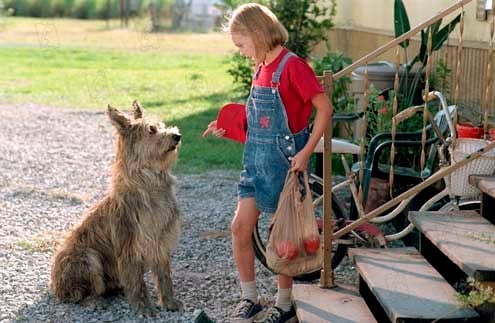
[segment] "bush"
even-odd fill
[[[43,17],[47,17],[62,16],[64,13],[65,3],[61,0],[10,0],[4,2],[6,8],[13,10],[15,16],[20,16]]]
[[[315,45],[322,41],[328,41],[328,32],[333,26],[332,18],[336,15],[336,0],[331,0],[329,4],[325,4],[321,1],[315,0],[271,0],[269,4],[275,14],[286,28],[289,34],[289,38],[286,47],[302,58],[308,58]]]
[[[352,63],[352,59],[339,52],[332,52],[328,50],[327,54],[323,57],[314,60],[314,70],[317,75],[323,75],[323,71],[331,71],[332,73],[336,73]],[[344,76],[333,83],[332,101],[335,112],[352,111],[353,100],[348,96],[348,88],[351,83],[351,78],[348,76]]]
[[[0,18],[4,16],[9,16],[13,14],[13,9],[7,7],[5,2],[1,0],[0,1]]]
[[[113,18],[117,18],[120,17],[120,11],[119,4],[119,0],[114,0],[112,7],[112,13],[111,17]]]
[[[51,16],[56,17],[63,17],[65,14],[66,9],[65,6],[64,0],[52,0]]]
[[[98,1],[96,4],[96,18],[99,19],[108,19],[112,18],[112,2],[116,1],[106,0],[104,1]],[[118,11],[116,16],[117,17],[118,15]],[[118,5],[119,4],[115,3],[116,4]]]
[[[87,18],[86,13],[86,0],[75,0],[70,10],[70,17],[75,18],[83,19]]]
[[[19,16],[46,17],[67,17],[87,19],[99,19],[116,18],[120,17],[120,0],[5,0],[3,2],[6,9],[10,9],[14,11],[14,15]],[[138,9],[134,14],[143,15],[147,15],[148,6],[151,0],[139,0]],[[162,8],[171,1],[169,0],[156,0]]]
[[[41,17],[48,17],[52,16],[52,12],[51,1],[49,0],[40,0],[34,2],[38,5],[35,7],[31,7],[32,15],[38,14],[40,18]]]
[[[253,65],[251,60],[247,58],[242,56],[237,52],[232,55],[229,68],[227,71],[233,78],[238,90],[240,91],[242,96],[246,98],[249,93],[252,81]]]
[[[97,5],[96,0],[86,0],[85,3],[85,18],[88,19],[94,19],[98,18],[97,13]],[[97,2],[101,3],[104,1],[99,1]]]
[[[70,17],[71,15],[72,10],[75,0],[63,0],[64,6],[64,16],[66,17]]]
[[[16,0],[18,1],[13,1],[12,4],[10,4],[14,10],[14,15],[19,16],[28,16],[30,15],[30,11],[31,1],[27,0]]]

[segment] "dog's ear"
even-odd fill
[[[125,114],[121,112],[117,109],[109,105],[108,106],[107,113],[112,123],[119,131],[119,132],[123,132],[131,128],[131,121]]]
[[[143,109],[140,104],[137,100],[134,100],[132,104],[131,112],[133,112],[134,118],[135,119],[139,119],[143,117]]]

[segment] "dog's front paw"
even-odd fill
[[[181,301],[174,299],[172,299],[160,305],[170,311],[182,311],[184,307],[183,303]]]
[[[143,308],[142,312],[144,316],[149,317],[153,317],[159,315],[160,310],[154,307],[148,306],[144,308]]]
[[[140,302],[132,305],[133,309],[141,314],[146,317],[151,317],[156,316],[159,314],[159,310],[153,306]]]

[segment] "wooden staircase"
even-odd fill
[[[469,180],[483,192],[481,215],[474,211],[459,211],[446,213],[436,212],[409,212],[409,218],[420,233],[420,246],[419,251],[414,248],[365,249],[351,249],[348,254],[354,259],[360,278],[358,290],[340,287],[333,289],[323,289],[313,285],[294,285],[294,296],[299,322],[485,322],[495,322],[495,309],[492,303],[475,309],[463,307],[456,298],[456,291],[452,286],[468,277],[472,277],[483,284],[495,288],[495,226],[493,222],[495,215],[495,176],[472,176]]]

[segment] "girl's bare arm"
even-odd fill
[[[312,132],[305,147],[300,152],[294,156],[291,163],[292,167],[291,170],[296,171],[303,171],[307,169],[307,165],[310,157],[328,125],[331,121],[332,113],[332,108],[329,99],[324,93],[320,93],[312,98],[312,103],[316,109],[316,113]]]

